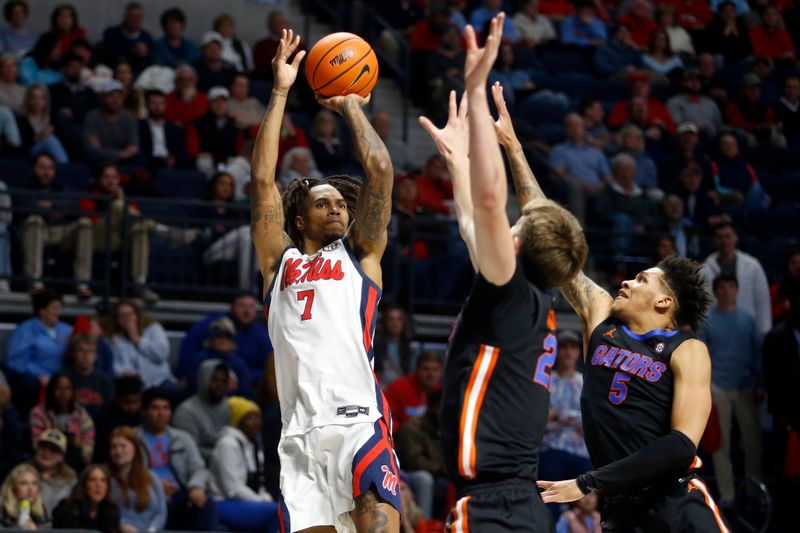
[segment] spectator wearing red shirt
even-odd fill
[[[568,0],[540,0],[539,5],[539,13],[554,21],[561,21],[567,17],[574,14],[574,5]]]
[[[705,0],[667,0],[662,3],[672,5],[675,9],[678,24],[688,30],[703,30],[713,19],[713,14],[710,8],[709,3]]]
[[[284,155],[292,148],[301,147],[309,147],[308,139],[304,131],[293,123],[290,113],[284,113],[281,125],[278,152],[277,168],[281,168]],[[255,138],[258,132],[258,126],[250,129],[251,138]]]
[[[452,211],[446,201],[453,200],[453,188],[444,158],[437,153],[428,159],[423,170],[423,174],[416,178],[419,205],[425,209],[439,213],[448,214]]]
[[[653,17],[647,0],[634,0],[631,10],[627,14],[620,18],[619,23],[630,30],[633,42],[637,45],[640,50],[647,50],[653,33],[659,28]]]
[[[622,100],[614,104],[608,116],[607,123],[610,128],[620,128],[631,121],[631,105],[637,97],[645,100],[647,107],[647,125],[660,126],[673,135],[676,131],[676,125],[665,105],[650,95],[651,86],[648,74],[638,74],[630,76],[632,99]]]
[[[189,126],[192,122],[206,114],[209,108],[209,102],[206,94],[197,90],[197,75],[193,68],[187,64],[176,69],[175,82],[175,90],[166,97],[166,106],[165,119],[169,122],[176,122],[185,127]]]
[[[416,368],[414,372],[392,382],[385,391],[385,395],[390,406],[392,414],[393,427],[394,433],[406,422],[411,418],[421,416],[425,413],[428,405],[428,395],[436,391],[440,391],[443,365],[439,356],[434,352],[424,352],[418,358]]]
[[[412,52],[425,52],[432,53],[437,51],[441,44],[441,36],[448,25],[450,25],[446,9],[443,5],[438,8],[432,8],[430,13],[427,18],[416,23],[412,28],[409,43],[410,48]]]
[[[276,10],[269,13],[267,19],[267,28],[269,35],[255,44],[253,48],[253,61],[255,70],[263,77],[271,79],[272,75],[271,61],[275,56],[279,43],[282,30],[289,28],[289,23],[287,18],[283,12]],[[304,49],[301,44],[300,49]]]
[[[728,101],[725,110],[725,117],[730,126],[740,128],[754,135],[758,133],[769,136],[774,116],[773,109],[761,101],[761,80],[755,73],[749,73],[744,76],[744,84],[740,95],[737,99]]]
[[[56,7],[51,13],[50,26],[49,32],[57,36],[59,44],[59,49],[62,55],[66,55],[70,51],[73,41],[86,38],[86,30],[79,25],[77,10],[71,5],[67,4],[63,4]]]
[[[793,63],[797,61],[797,55],[791,38],[788,32],[781,27],[781,14],[775,6],[767,6],[762,14],[762,23],[750,29],[749,36],[754,55],[774,60],[784,60]]]

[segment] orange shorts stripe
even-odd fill
[[[468,503],[471,497],[467,495],[466,497],[459,499],[456,503],[453,514],[453,522],[450,528],[450,533],[469,533],[468,516]]]
[[[706,503],[710,508],[719,527],[722,533],[730,533],[730,531],[725,524],[718,507],[714,501],[704,483],[698,479],[692,479],[689,483],[689,491],[694,490],[699,490],[703,495]]]
[[[475,467],[476,463],[476,449],[475,436],[479,414],[488,383],[495,367],[499,353],[499,349],[488,345],[480,345],[478,358],[474,364],[465,394],[461,415],[460,424],[459,455],[458,465],[460,475],[467,479],[474,479],[477,474]]]

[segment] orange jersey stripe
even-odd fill
[[[475,467],[476,461],[476,449],[475,436],[478,418],[488,383],[495,367],[499,353],[499,349],[488,345],[480,345],[479,354],[472,371],[465,394],[460,423],[459,456],[459,472],[465,479],[474,479],[477,474]]]

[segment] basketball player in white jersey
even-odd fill
[[[374,376],[372,342],[382,282],[380,261],[387,242],[387,226],[390,218],[393,171],[388,151],[360,108],[369,100],[356,95],[319,100],[324,105],[341,114],[351,129],[354,147],[367,179],[361,184],[347,176],[293,180],[282,198],[274,182],[280,133],[287,96],[305,52],[299,50],[290,63],[300,39],[285,29],[273,62],[274,86],[253,152],[251,191],[251,230],[265,284],[265,309],[270,337],[275,349],[275,365],[282,420],[282,434],[280,444],[282,502],[280,506],[281,532],[324,532],[348,530],[399,533],[399,471],[392,444],[390,411]]]

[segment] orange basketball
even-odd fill
[[[324,98],[357,94],[366,97],[373,89],[378,79],[378,63],[376,55],[369,44],[359,36],[344,32],[338,32],[326,36],[318,41],[310,51],[306,60],[306,77],[313,91]]]

